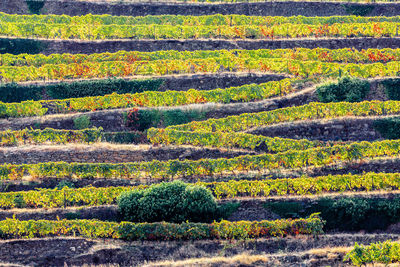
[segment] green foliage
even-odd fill
[[[26,0],[26,3],[31,14],[40,14],[40,11],[43,7],[46,1],[47,0]]]
[[[323,223],[319,217],[314,215],[306,219],[290,220],[262,221],[256,221],[252,222],[248,221],[233,222],[223,221],[210,224],[185,222],[180,224],[162,222],[154,223],[108,222],[93,220],[59,220],[55,221],[45,220],[40,220],[20,221],[16,219],[4,219],[0,225],[0,237],[4,239],[17,238],[27,238],[61,236],[82,236],[88,238],[111,238],[122,239],[130,241],[139,240],[189,240],[212,239],[237,239],[271,237],[283,237],[289,235],[317,235],[323,233],[322,229]]]
[[[393,78],[391,79],[387,79],[383,81],[382,82],[382,83],[386,90],[386,94],[390,100],[400,100],[400,79],[398,78]]]
[[[157,91],[164,82],[160,79],[136,80],[114,79],[108,79],[104,80],[77,81],[68,83],[64,82],[40,85],[35,84],[25,85],[21,85],[13,83],[0,84],[0,101],[7,102],[19,102],[27,100],[42,100],[44,95],[49,96],[53,99],[62,99],[95,96],[100,96],[113,93],[123,94],[130,93],[136,93],[146,91]]]
[[[14,202],[14,206],[17,208],[22,208],[26,207],[26,203],[24,199],[22,194],[16,194],[13,201]]]
[[[175,125],[187,123],[191,121],[198,120],[205,118],[205,114],[203,112],[195,110],[189,110],[174,109],[170,110],[166,110],[161,113],[160,120],[161,125],[165,127],[173,125]]]
[[[295,195],[316,195],[324,193],[354,191],[354,190],[365,191],[393,189],[400,189],[400,173],[367,173],[360,175],[342,175],[314,177],[310,177],[279,179],[269,179],[257,181],[241,180],[239,181],[233,180],[226,182],[198,182],[194,184],[208,188],[217,199],[226,198],[230,199],[238,197],[261,197]],[[122,192],[126,192],[134,190],[141,190],[148,187],[147,185],[141,185],[134,187],[129,186],[125,187],[101,187],[97,188],[91,187],[73,189],[71,184],[68,189],[40,189],[29,191],[18,192],[18,196],[22,196],[28,207],[39,207],[48,208],[66,206],[93,206],[105,204],[115,204],[117,198]],[[297,202],[272,202],[267,204],[271,209],[278,210],[283,217],[299,217],[303,208],[301,204]],[[240,202],[229,202],[218,206],[217,218],[228,218],[239,206]],[[7,209],[15,207],[14,199],[16,195],[15,191],[0,193],[0,208]],[[129,197],[125,199],[129,202]]]
[[[391,242],[391,239],[383,242],[373,243],[368,246],[359,245],[357,242],[354,247],[350,252],[345,255],[344,261],[350,260],[353,265],[358,266],[370,264],[374,265],[377,264],[385,264],[385,266],[392,263],[400,263],[400,244],[396,242]]]
[[[375,129],[376,130],[386,139],[400,139],[400,117],[393,117],[391,118],[386,118],[375,120],[373,125]]]
[[[20,103],[8,103],[7,106],[19,105],[22,108],[33,104],[39,106],[46,107],[49,113],[67,113],[73,111],[89,111],[107,109],[135,107],[127,116],[127,123],[132,123],[131,129],[145,128],[153,121],[159,122],[162,119],[165,125],[188,122],[187,116],[192,117],[196,117],[198,112],[190,111],[182,112],[178,110],[152,111],[141,111],[142,122],[137,122],[129,116],[139,118],[137,107],[145,107],[178,106],[188,104],[214,102],[222,103],[239,102],[246,102],[264,99],[278,95],[284,95],[295,90],[291,83],[300,80],[292,79],[284,79],[280,81],[273,81],[261,84],[253,84],[223,89],[220,88],[211,90],[199,90],[191,89],[187,91],[171,91],[161,92],[147,91],[139,93],[134,93],[118,94],[114,92],[110,94],[102,96],[95,96],[81,97],[58,100],[43,100],[32,102],[27,101]],[[10,84],[5,86],[4,90],[6,90],[5,96],[6,100],[17,100],[21,97],[18,92],[22,91],[25,99],[31,92],[32,98],[40,98],[37,91],[33,87],[27,86],[27,92],[17,84]],[[44,86],[42,94],[51,94],[55,92],[50,90],[53,87],[59,88],[66,95],[71,92],[59,84]],[[82,89],[78,94],[86,94],[85,88],[80,88],[81,86],[74,87],[74,83],[65,85],[68,87],[72,86],[73,90]],[[95,85],[94,87],[88,87],[98,93],[106,90],[97,90]],[[14,90],[9,88],[19,88],[15,95],[12,94]],[[107,86],[107,84],[96,82],[102,86]],[[156,82],[150,81],[159,86],[158,80]],[[128,82],[124,80],[119,80],[123,83]],[[92,82],[80,82],[87,84]]]
[[[135,18],[124,16],[93,15],[89,14],[77,17],[49,15],[39,17],[11,15],[2,13],[0,17],[0,33],[3,35],[19,37],[31,37],[96,40],[113,39],[139,39],[144,38],[163,39],[222,38],[228,39],[241,38],[254,38],[295,37],[328,36],[344,37],[354,35],[358,37],[365,36],[374,37],[383,36],[392,36],[396,34],[395,27],[400,19],[384,17],[378,19],[374,18],[359,18],[355,16],[346,17],[338,16],[325,18],[296,16],[286,18],[282,17],[269,17],[267,21],[261,16],[220,15],[200,16],[148,16]],[[356,7],[351,6],[347,8],[347,12],[358,16],[367,14],[372,11],[373,6],[367,5],[361,5]],[[382,31],[373,31],[376,24],[382,27]]]
[[[90,127],[91,123],[90,121],[90,117],[87,115],[82,115],[73,119],[74,127],[75,129],[80,130],[86,129]]]
[[[168,129],[181,131],[210,132],[242,132],[252,128],[265,126],[283,122],[288,122],[311,119],[327,119],[348,116],[365,116],[388,115],[395,115],[400,113],[400,101],[364,101],[357,103],[340,102],[338,103],[326,103],[312,102],[306,105],[290,107],[255,113],[244,113],[240,115],[232,116],[216,119],[210,119],[202,121],[195,121],[185,124],[169,127]]]
[[[104,141],[112,143],[133,144],[145,143],[147,139],[145,133],[137,131],[133,131],[131,132],[125,131],[127,132],[104,132],[102,136]]]
[[[151,127],[164,127],[186,123],[196,120],[200,120],[205,117],[205,113],[201,111],[191,110],[171,109],[173,110],[153,109],[147,109],[135,110],[135,109],[128,113],[127,120],[127,126],[134,130],[140,131],[144,131]]]
[[[301,203],[294,201],[286,201],[282,202],[267,202],[264,204],[265,208],[269,209],[276,213],[285,218],[289,217],[290,218],[296,218],[300,217],[300,215],[303,209],[303,207]]]
[[[101,141],[105,133],[102,132],[102,127],[82,130],[61,130],[49,128],[46,128],[42,130],[36,129],[26,129],[14,131],[8,130],[4,131],[0,131],[0,146],[16,146],[28,144],[35,144],[50,143],[55,144],[78,143],[88,143],[88,144],[96,142]]]
[[[289,150],[302,150],[314,147],[330,146],[331,144],[319,141],[311,141],[304,139],[299,140],[293,139],[274,137],[270,137],[245,133],[240,132],[236,133],[205,132],[199,131],[193,132],[159,128],[150,128],[147,132],[147,137],[150,142],[154,144],[164,144],[204,146],[234,148],[249,148],[255,150],[273,153],[274,152],[283,152]]]
[[[344,5],[345,9],[347,14],[351,15],[360,16],[366,16],[372,12],[373,11],[375,7],[374,5],[362,4],[357,4],[353,5]]]
[[[20,179],[25,175],[29,175],[36,178],[55,177],[59,178],[72,177],[83,179],[91,177],[94,178],[117,178],[134,179],[140,182],[142,178],[161,179],[169,178],[174,179],[182,177],[191,177],[195,176],[199,178],[208,177],[212,175],[235,171],[243,172],[250,171],[259,171],[284,168],[288,169],[312,166],[322,166],[334,163],[343,162],[343,159],[350,161],[373,158],[381,156],[392,157],[398,155],[400,148],[400,140],[383,140],[385,141],[367,142],[359,142],[348,144],[314,148],[301,151],[295,150],[272,154],[245,155],[232,158],[224,158],[212,159],[206,158],[199,160],[178,160],[138,162],[112,164],[110,163],[82,163],[50,162],[35,164],[24,164],[20,165],[6,164],[0,165],[0,177],[4,179]],[[353,151],[350,155],[347,151]]]
[[[363,230],[372,231],[380,229],[386,229],[389,225],[400,221],[400,198],[387,199],[363,198],[346,197],[337,199],[331,198],[320,198],[310,203],[306,203],[291,201],[284,201],[276,203],[268,203],[266,206],[276,213],[283,217],[295,218],[318,212],[319,212],[322,219],[326,221],[326,229],[335,229],[343,231],[348,231]]]
[[[0,54],[12,54],[16,55],[21,54],[38,54],[43,51],[46,47],[46,44],[39,40],[21,39],[0,38]],[[3,94],[4,92],[5,91],[0,89]],[[1,88],[5,85],[1,85],[0,88]]]
[[[177,181],[170,183],[162,183],[141,191],[133,191],[124,193],[119,197],[118,202],[119,210],[125,220],[136,222],[155,222],[159,221],[178,222],[188,221],[199,222],[205,222],[210,221],[214,218],[217,211],[217,204],[211,192],[203,187],[188,185],[182,182]]]
[[[71,188],[75,188],[75,186],[73,182],[64,180],[62,181],[60,181],[55,188],[59,190],[61,190],[65,187]]]
[[[126,77],[138,75],[160,75],[192,73],[216,73],[222,70],[234,71],[238,70],[257,71],[268,71],[312,78],[325,77],[337,78],[340,73],[354,77],[365,78],[374,77],[397,76],[400,57],[400,49],[383,50],[373,49],[349,52],[348,49],[331,50],[317,48],[319,49],[303,49],[251,50],[185,51],[132,52],[100,53],[87,55],[79,54],[53,54],[49,56],[39,55],[0,55],[2,78],[2,82],[15,82],[47,80],[84,79],[116,77]],[[170,90],[167,94],[176,104],[185,93]],[[272,91],[276,95],[281,94],[276,86],[273,90],[261,91],[252,98],[259,99],[260,93],[265,94]],[[375,23],[371,23],[369,30],[360,25],[364,30],[374,31]],[[246,91],[251,91],[254,84],[246,87]],[[225,97],[229,97],[228,93],[218,92]],[[190,100],[196,103],[203,98],[193,99]],[[146,100],[142,94],[139,103]],[[317,30],[324,26],[318,25]],[[379,38],[384,34],[378,33]],[[396,28],[387,26],[392,30]],[[201,94],[208,95],[206,91]],[[351,28],[351,32],[357,29]],[[243,99],[243,95],[237,94]]]
[[[220,204],[218,208],[218,219],[226,219],[230,217],[235,211],[237,211],[241,204],[239,203],[241,202],[226,202],[221,204]],[[215,193],[214,191],[213,193]]]
[[[328,83],[317,87],[317,94],[320,101],[325,102],[340,102],[344,101],[349,102],[360,102],[364,100],[370,89],[370,85],[368,81],[362,80],[355,78],[345,77],[339,79],[337,83],[333,82]]]

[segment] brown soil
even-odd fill
[[[118,264],[122,266],[137,266],[150,261],[173,260],[182,260],[192,258],[222,256],[229,257],[235,255],[246,253],[250,255],[280,253],[288,253],[292,254],[312,249],[343,246],[353,246],[355,242],[366,244],[389,239],[398,240],[400,236],[393,234],[327,234],[315,239],[307,236],[280,238],[250,240],[233,242],[223,241],[169,241],[153,242],[147,241],[127,242],[116,240],[91,240],[80,238],[48,238],[24,240],[16,240],[0,241],[0,262],[16,264],[42,266],[53,266],[76,265],[81,266],[85,264]]]
[[[279,219],[279,216],[273,213],[269,210],[263,207],[264,201],[262,201],[254,199],[255,200],[241,200],[239,201],[240,205],[238,209],[227,218],[228,221],[238,221],[247,220],[251,221],[272,220]],[[229,201],[231,200],[226,200]]]

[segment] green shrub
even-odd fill
[[[42,9],[44,5],[46,0],[26,0],[26,3],[31,14],[40,14],[40,10]]]
[[[122,193],[118,199],[118,202],[119,212],[122,216],[124,220],[129,221],[136,222],[141,220],[145,215],[143,214],[143,210],[141,206],[141,199],[142,199],[144,195],[144,191],[142,190],[135,190],[131,191]]]
[[[199,120],[205,118],[204,114],[198,111],[192,110],[186,110],[184,111],[180,109],[175,109],[171,110],[167,110],[163,112],[161,118],[162,122],[162,126],[165,127],[169,126],[174,125],[182,124],[190,122],[194,120]]]
[[[30,54],[37,54],[41,52],[46,48],[46,44],[43,42],[38,40],[22,39],[14,39],[0,38],[0,54],[4,54],[7,53],[16,55],[25,53]]]
[[[62,82],[53,84],[37,85],[21,85],[14,83],[9,83],[0,85],[0,101],[7,102],[19,102],[27,100],[42,100],[44,95],[50,96],[53,99],[60,99],[75,98],[93,96],[102,96],[115,92],[119,94],[132,93],[136,93],[146,91],[155,91],[159,89],[163,82],[161,79],[135,80],[113,79],[107,79],[105,80],[98,80],[67,82]],[[0,41],[0,48],[1,46],[1,39]]]
[[[370,86],[369,82],[355,78],[344,77],[344,78],[339,79],[337,83],[333,82],[327,83],[317,87],[317,93],[318,97],[321,102],[340,102],[344,101],[349,102],[358,102],[363,101],[366,96],[370,90]]]
[[[387,118],[375,120],[373,125],[376,131],[377,131],[386,139],[400,139],[400,117],[394,117],[392,118]]]
[[[78,130],[82,130],[90,127],[91,121],[90,123],[90,119],[88,115],[82,115],[77,117],[73,119],[74,127],[74,128]]]
[[[129,131],[125,132],[107,132],[103,133],[103,137],[104,141],[112,143],[132,144],[145,143],[147,140],[145,133],[137,131],[127,132]]]
[[[124,220],[135,222],[156,222],[160,221],[175,222],[191,221],[196,222],[208,222],[213,220],[217,214],[218,208],[217,203],[211,192],[204,187],[189,185],[179,181],[168,183],[162,183],[141,191],[133,191],[122,193],[118,200],[119,211]]]
[[[63,181],[59,182],[55,188],[59,190],[63,189],[65,187],[71,188],[75,188],[75,186],[73,182],[65,180],[61,180]]]
[[[382,82],[383,86],[384,84],[386,94],[390,100],[400,100],[400,79],[396,78],[392,79],[389,79]]]
[[[230,217],[235,211],[237,211],[240,206],[240,202],[228,202],[220,205],[219,204],[218,211],[218,215],[215,217],[219,220],[222,219],[226,219]]]
[[[325,228],[330,230],[334,229],[346,231],[362,230],[373,231],[379,229],[386,229],[389,225],[400,221],[400,198],[388,199],[354,198],[347,198],[334,199],[330,198],[321,198],[309,203],[293,201],[268,202],[265,206],[275,213],[285,218],[296,218],[309,215],[315,213],[320,213],[320,217],[327,222]]]
[[[137,131],[144,131],[152,127],[166,127],[168,126],[182,124],[190,122],[194,120],[200,120],[205,117],[204,113],[199,111],[175,109],[170,110],[148,109],[143,109],[139,110],[135,108],[130,111],[127,115],[126,120],[126,126],[132,130]]]
[[[108,80],[88,81],[84,81],[69,83],[63,83],[51,85],[45,88],[46,92],[54,99],[62,99],[83,97],[92,96],[100,96],[109,94],[114,93],[120,94],[133,93],[137,93],[145,91],[157,91],[164,82],[160,79],[136,80],[114,79],[106,79]]]
[[[14,203],[16,208],[22,208],[26,207],[26,203],[24,199],[22,194],[19,194],[15,195],[14,199]]]
[[[362,16],[366,16],[371,13],[374,9],[375,8],[373,5],[363,4],[354,4],[350,5],[346,5],[344,6],[347,14],[349,15]]]
[[[350,252],[345,255],[344,261],[350,260],[353,265],[358,266],[375,266],[378,262],[378,266],[394,266],[392,263],[397,263],[395,266],[397,266],[400,261],[400,243],[396,242],[391,242],[391,240],[387,240],[384,242],[380,242],[369,244],[368,246],[360,245],[356,242],[354,248]]]

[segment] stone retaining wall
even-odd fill
[[[369,117],[365,118],[346,118],[330,120],[323,120],[303,121],[287,123],[283,123],[248,131],[253,134],[275,137],[275,136],[287,138],[316,140],[329,141],[374,141],[383,137],[374,129],[373,124],[376,118],[374,117]]]
[[[118,163],[143,161],[162,160],[162,161],[174,159],[185,160],[183,159],[198,160],[204,158],[219,158],[224,157],[229,158],[249,154],[256,154],[253,152],[230,151],[216,149],[188,147],[155,147],[143,146],[143,150],[137,147],[129,150],[129,146],[123,146],[119,149],[112,149],[97,148],[94,146],[83,146],[81,145],[74,149],[74,146],[54,147],[48,146],[44,148],[40,146],[28,148],[0,148],[0,162],[4,163],[21,164],[34,164],[44,162],[54,162],[58,161],[88,163]]]

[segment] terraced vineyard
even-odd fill
[[[400,182],[400,79],[400,4],[394,1],[383,1],[379,3],[290,1],[275,2],[255,1],[161,1],[157,3],[139,1],[17,1],[0,5],[0,230],[1,245],[0,263],[18,266],[144,266],[357,266],[368,263],[399,264]]]

